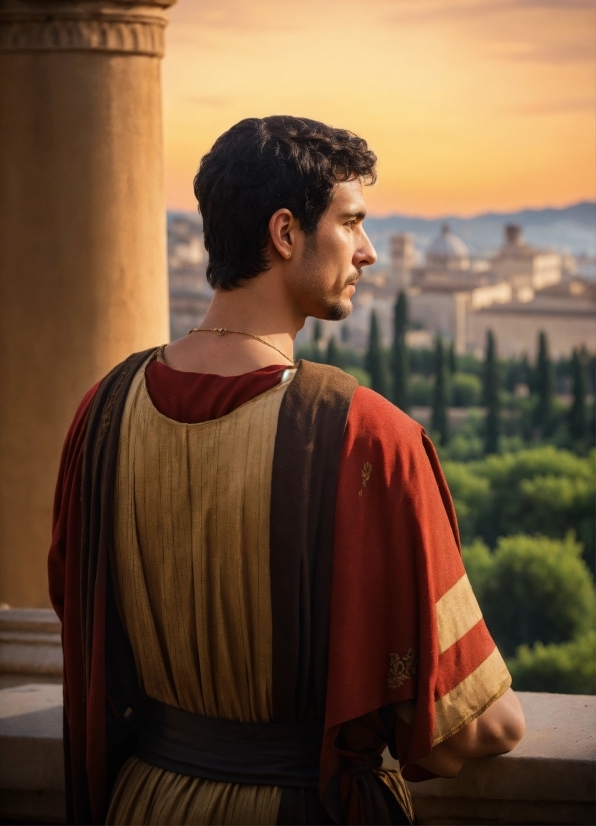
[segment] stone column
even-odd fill
[[[166,22],[164,11],[175,0],[1,0],[0,13],[0,335],[0,601],[18,607],[47,607],[46,560],[49,544],[53,494],[61,448],[69,423],[83,394],[114,365],[130,353],[168,340],[167,284],[163,179],[160,68]]]

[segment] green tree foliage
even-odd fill
[[[594,551],[595,543],[594,503],[596,491],[593,477],[549,476],[539,476],[534,478],[521,480],[519,487],[520,493],[520,517],[518,521],[520,529],[555,537],[561,537],[572,527],[585,549],[584,554],[586,562],[593,572],[595,571]]]
[[[570,534],[562,540],[519,534],[501,538],[494,553],[482,552],[478,542],[464,553],[464,562],[470,561],[469,576],[482,609],[485,620],[501,651],[508,656],[513,656],[520,645],[532,646],[539,641],[546,645],[565,643],[586,633],[594,626],[594,586],[589,570],[581,558],[581,547]]]
[[[433,393],[433,381],[423,376],[415,376],[409,381],[408,392],[410,405],[415,406],[429,407],[432,403]]]
[[[491,329],[487,333],[485,357],[483,375],[483,403],[486,408],[485,431],[485,454],[497,453],[499,445],[500,416],[499,393],[499,372],[497,363],[495,338],[493,333]]]
[[[394,325],[390,364],[392,375],[392,401],[402,410],[407,411],[408,407],[408,355],[405,338],[407,329],[408,317],[407,297],[405,291],[400,291],[394,308]]]
[[[583,440],[586,434],[586,387],[584,366],[578,351],[574,349],[572,361],[572,385],[573,401],[569,413],[569,420],[568,425],[571,438],[578,441]]]
[[[328,342],[327,351],[325,361],[328,365],[336,366],[340,366],[340,359],[337,344],[334,336],[331,336]]]
[[[506,360],[503,364],[503,385],[506,390],[513,394],[518,385],[523,384],[527,384],[528,380],[528,371],[527,358],[525,355],[522,359],[512,358]]]
[[[547,435],[549,428],[552,411],[554,384],[554,373],[548,350],[548,340],[545,332],[540,332],[538,339],[538,355],[536,368],[533,381],[533,391],[537,396],[534,412],[534,423],[541,435]]]
[[[432,377],[434,370],[434,351],[429,348],[409,348],[408,353],[408,362],[410,371],[410,375],[422,376],[427,378]]]
[[[544,645],[538,641],[532,648],[525,645],[519,647],[515,656],[507,662],[513,681],[513,686],[516,690],[527,691],[542,691],[556,693],[583,694],[596,694],[596,632],[592,630],[576,639],[562,644]]]
[[[370,327],[368,348],[365,359],[365,367],[371,378],[371,389],[388,398],[388,381],[384,355],[381,347],[379,329],[377,317],[373,309],[370,319]]]
[[[322,325],[320,319],[315,319],[313,326],[313,332],[312,341],[317,344],[318,344],[322,337]]]
[[[489,510],[491,502],[491,493],[489,481],[480,477],[471,470],[469,463],[443,461],[443,470],[447,479],[457,515],[462,542],[467,544],[473,541],[479,534],[478,527]]]
[[[478,406],[481,402],[482,386],[482,382],[477,376],[460,372],[455,372],[450,378],[451,406],[464,408]]]
[[[433,391],[432,410],[431,428],[432,432],[438,434],[439,442],[442,445],[446,445],[449,437],[448,426],[448,394],[444,347],[440,334],[436,340],[434,355],[435,355],[435,378]]]
[[[471,544],[462,546],[462,555],[467,574],[475,594],[478,600],[482,600],[485,589],[491,578],[494,561],[492,553],[486,544],[481,539],[476,539]]]
[[[595,536],[594,520],[596,491],[595,467],[596,452],[584,457],[547,445],[500,455],[492,455],[480,461],[473,461],[463,465],[457,462],[444,462],[443,466],[461,522],[462,535],[466,543],[478,535],[493,548],[499,537],[517,533],[540,534],[562,539],[571,528],[575,530],[578,539],[584,546],[584,558],[594,572]],[[474,490],[474,479],[482,484],[482,499]],[[462,479],[469,480],[464,486]]]
[[[371,380],[370,376],[367,371],[360,367],[354,366],[345,367],[345,371],[356,378],[359,384],[362,386],[370,388],[371,386]]]

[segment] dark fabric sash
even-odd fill
[[[146,696],[139,739],[135,755],[143,761],[166,770],[210,780],[258,785],[292,786],[317,788],[319,777],[319,759],[323,732],[321,726],[302,724],[280,723],[247,723],[195,714],[161,703]]]

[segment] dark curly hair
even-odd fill
[[[202,158],[199,170],[194,179],[194,191],[203,220],[205,246],[209,255],[207,278],[212,287],[228,290],[238,286],[241,281],[255,276],[271,267],[266,254],[269,237],[268,225],[271,215],[280,208],[289,209],[307,234],[313,234],[332,200],[336,183],[361,177],[368,184],[376,181],[376,157],[363,139],[348,131],[334,128],[313,120],[288,116],[272,116],[261,119],[251,118],[240,121],[217,139],[211,150]]]

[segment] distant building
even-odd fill
[[[200,216],[175,215],[168,217],[168,253],[170,316],[170,335],[172,340],[179,338],[191,328],[200,324],[208,308],[212,294],[206,278],[206,271],[208,256],[204,246],[202,222]]]
[[[416,263],[416,252],[414,242],[412,236],[407,233],[400,233],[391,237],[391,263],[388,282],[396,291],[407,289],[410,285],[411,277],[411,273]]]
[[[506,225],[503,245],[492,259],[473,259],[465,242],[444,225],[427,250],[423,266],[407,265],[415,259],[415,249],[409,236],[397,235],[392,239],[391,282],[399,289],[407,289],[411,320],[432,335],[440,334],[452,340],[458,353],[481,352],[484,348],[487,329],[493,329],[501,355],[534,355],[537,333],[542,329],[548,333],[553,355],[569,355],[574,347],[584,344],[590,349],[596,349],[596,300],[593,283],[576,274],[575,260],[570,256],[534,248],[524,242],[520,226]]]
[[[568,357],[575,348],[583,345],[592,353],[596,352],[596,283],[578,278],[562,282],[538,292],[530,301],[513,301],[507,304],[493,305],[469,313],[467,319],[467,350],[480,355],[484,350],[487,330],[493,330],[497,339],[499,355],[503,357],[512,357],[524,354],[531,358],[535,357],[538,335],[542,330],[548,335],[550,355],[555,358]]]
[[[431,243],[426,254],[426,265],[429,270],[437,269],[442,272],[446,270],[465,271],[470,268],[470,256],[468,248],[463,240],[451,232],[448,225],[444,224],[439,235]]]
[[[541,290],[558,282],[562,279],[563,263],[562,257],[559,253],[542,251],[528,245],[523,239],[521,227],[514,225],[506,225],[505,230],[505,242],[498,253],[491,262],[491,266],[495,279],[510,281],[514,291],[514,298],[519,298],[523,301],[525,296],[529,295],[529,291]]]

